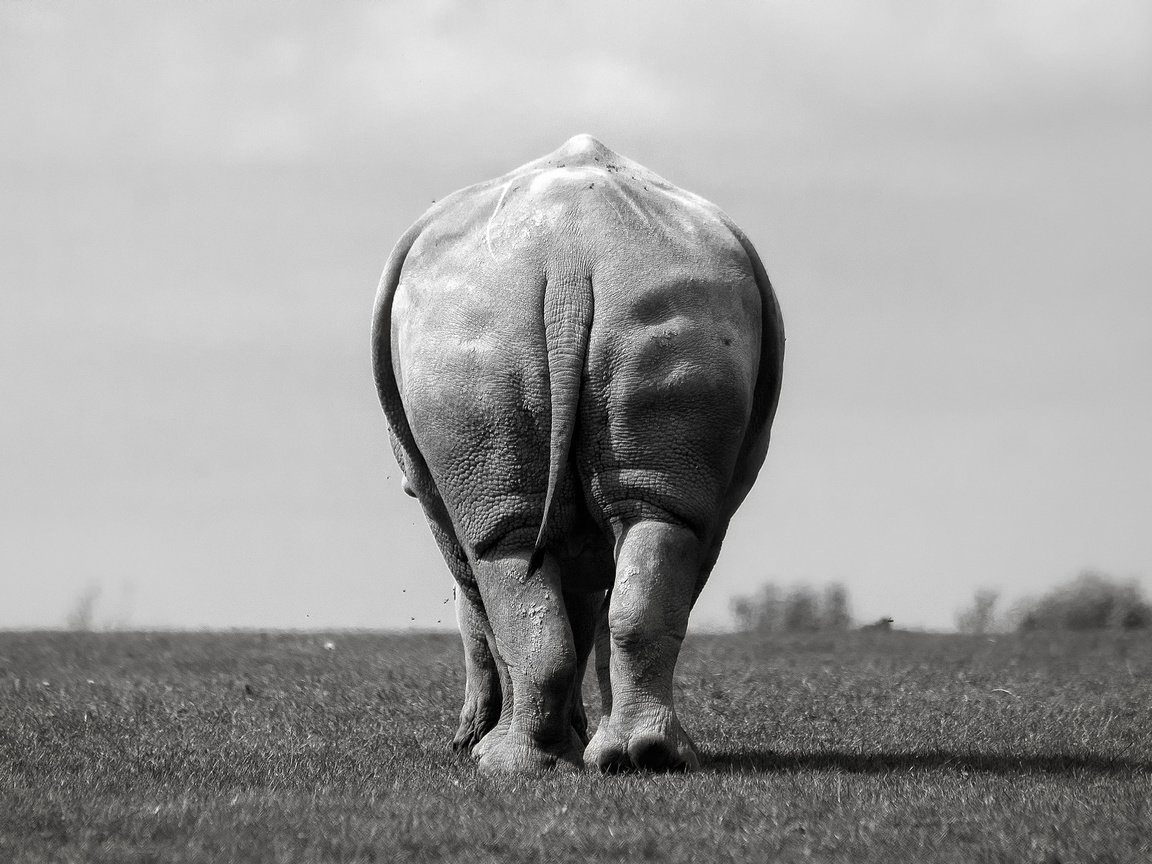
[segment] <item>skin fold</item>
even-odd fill
[[[722,211],[582,134],[549,154],[497,179],[461,190],[433,206],[397,243],[380,282],[373,323],[374,372],[406,490],[418,499],[455,581],[467,672],[466,693],[454,747],[477,758],[482,769],[512,771],[588,766],[604,770],[676,770],[696,768],[698,756],[673,707],[673,673],[691,609],[715,562],[730,519],[752,486],[764,458],[780,391],[784,338],[779,308],[761,262],[749,241]],[[580,684],[595,644],[603,717],[589,740]]]

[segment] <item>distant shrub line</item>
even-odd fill
[[[999,632],[1121,630],[1152,628],[1152,608],[1136,580],[1120,580],[1096,571],[1084,571],[1074,578],[1037,597],[1024,598],[1003,613],[998,610],[1000,592],[984,588],[976,591],[970,604],[957,612],[955,618],[957,631],[975,634]],[[736,629],[745,632],[788,632],[843,631],[854,627],[847,588],[838,583],[829,584],[820,589],[802,585],[785,588],[770,582],[762,585],[754,594],[733,597],[730,608]],[[888,629],[893,620],[886,617],[865,625],[862,629]]]
[[[972,605],[957,614],[957,628],[963,632],[978,633],[1015,630],[1023,632],[1061,630],[1081,631],[1096,630],[1141,629],[1152,626],[1152,607],[1144,597],[1140,585],[1134,580],[1119,580],[1097,571],[1084,571],[1073,579],[1054,588],[1042,595],[1023,599],[1003,615],[998,617],[995,610],[998,593],[986,590],[977,591]]]
[[[832,583],[819,590],[806,586],[799,586],[786,590],[767,582],[753,595],[735,597],[731,602],[731,611],[738,630],[760,632],[786,632],[839,631],[849,629],[852,625],[847,588],[838,583]]]

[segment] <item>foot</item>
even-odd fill
[[[480,753],[478,765],[481,770],[488,773],[534,773],[551,770],[578,771],[583,769],[583,745],[573,730],[568,740],[544,747],[525,736],[516,735],[510,732],[488,744],[493,735],[487,736],[473,752]]]
[[[700,763],[693,743],[681,726],[674,713],[660,712],[661,716],[647,718],[638,722],[629,723],[618,720],[619,714],[614,714],[601,724],[585,750],[584,761],[589,768],[608,773],[632,771],[674,772],[696,770]]]
[[[461,712],[459,725],[452,742],[453,749],[460,755],[469,755],[482,739],[496,727],[500,712],[499,704],[493,706],[489,700],[471,699],[465,702]]]
[[[508,716],[504,717],[477,742],[472,747],[471,754],[474,759],[481,760],[490,751],[498,747],[507,735],[509,731],[511,718],[510,711]]]

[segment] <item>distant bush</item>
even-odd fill
[[[1000,596],[998,591],[986,589],[980,589],[975,594],[971,605],[956,614],[956,622],[957,628],[961,633],[983,634],[991,632],[996,629],[995,608]]]
[[[785,590],[772,583],[765,583],[756,594],[732,598],[731,609],[737,629],[743,631],[770,632],[793,632],[848,629],[852,624],[847,590],[842,585],[835,583],[826,586],[820,591],[804,585]]]
[[[1064,629],[1069,630],[1123,629],[1147,628],[1152,625],[1152,608],[1142,595],[1139,585],[1133,580],[1119,581],[1100,573],[1087,571],[1081,574],[1070,582],[1056,588],[1039,598],[1025,601],[1017,608],[1018,628],[1023,631]]]
[[[88,585],[76,599],[67,614],[66,620],[68,629],[78,631],[87,631],[93,629],[96,606],[101,593],[101,586],[94,582]]]

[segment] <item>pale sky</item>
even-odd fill
[[[493,2],[381,3],[81,3],[10,0],[0,13],[0,628],[61,626],[84,592],[98,586],[95,623],[148,627],[430,627],[451,625],[451,583],[415,502],[403,495],[370,376],[368,326],[376,281],[393,243],[435,198],[533,159],[583,131],[726,209],[758,246],[778,292],[789,334],[783,395],[768,459],[693,616],[694,627],[726,625],[730,598],[763,584],[844,582],[860,620],[891,614],[900,626],[945,628],[978,587],[999,587],[1009,599],[1041,591],[1089,567],[1152,584],[1152,4],[1058,0],[706,3]]]

